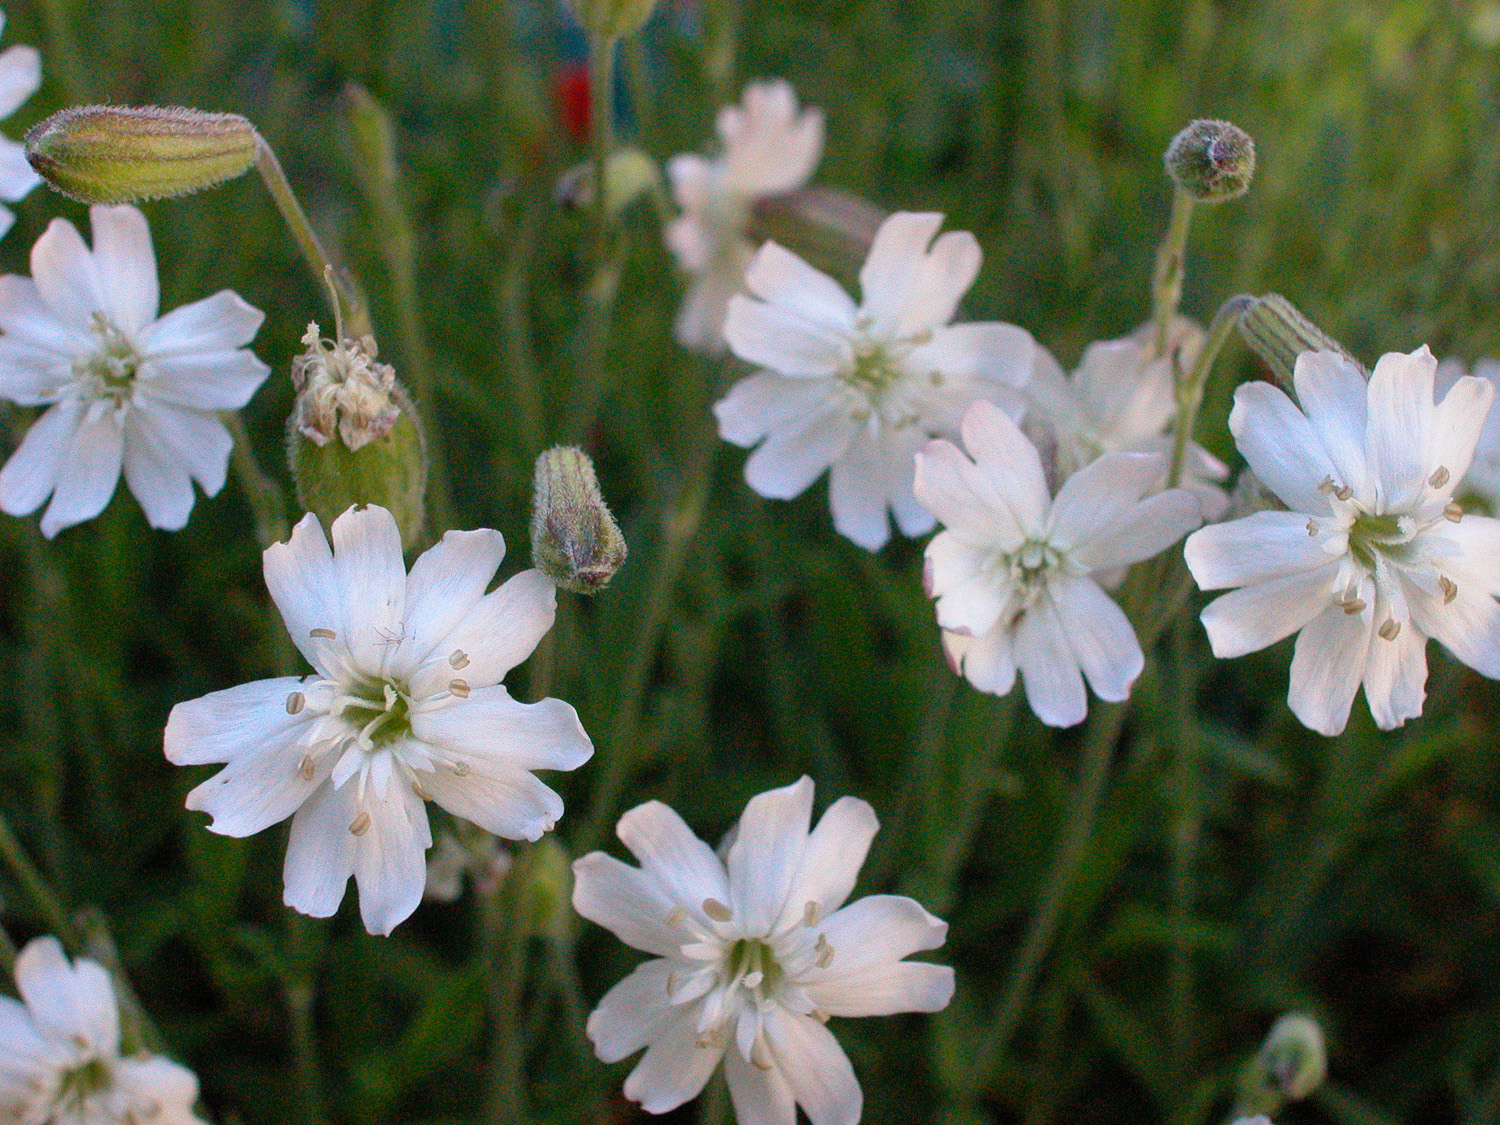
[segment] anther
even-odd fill
[[[470,693],[470,688],[466,681],[459,679],[453,679],[448,686],[451,694],[461,699],[465,699],[469,697]]]
[[[1310,518],[1307,523],[1306,528],[1309,537],[1316,537],[1318,533],[1317,526],[1315,520]]]
[[[1383,640],[1392,641],[1396,638],[1400,631],[1401,627],[1401,623],[1393,618],[1388,618],[1378,629],[1378,634]]]
[[[804,913],[804,924],[810,927],[816,926],[821,918],[821,905],[816,901],[809,901],[805,904]]]
[[[304,709],[305,703],[305,697],[302,692],[294,691],[288,695],[286,702],[286,712],[290,715],[297,715]]]
[[[1317,487],[1318,491],[1325,494],[1331,494],[1337,491],[1337,486],[1330,475],[1324,477]]]
[[[468,666],[470,662],[469,658],[462,650],[455,650],[449,658],[449,665],[456,670],[460,670]]]
[[[675,972],[669,972],[666,984],[666,991],[669,998],[676,992],[676,979]]]
[[[709,898],[702,903],[702,911],[710,919],[722,923],[731,921],[733,916],[729,907],[715,899]]]
[[[1346,485],[1334,491],[1334,496],[1340,501],[1347,501],[1352,497],[1353,491],[1352,487]]]
[[[1439,586],[1442,591],[1444,604],[1449,604],[1456,598],[1458,591],[1458,586],[1452,579],[1446,576],[1440,576],[1439,581]]]
[[[1439,466],[1428,479],[1428,484],[1435,488],[1441,488],[1449,481],[1450,477],[1449,470],[1444,466]]]
[[[772,1069],[773,1063],[768,1051],[761,1037],[757,1035],[751,1054],[751,1061],[757,1068],[767,1071]]]
[[[835,953],[834,949],[828,941],[825,934],[820,934],[815,947],[818,953],[816,963],[818,968],[826,968],[830,965]]]
[[[452,768],[453,773],[457,776],[462,777],[468,776],[471,771],[471,767],[465,762],[459,761],[453,763]]]
[[[681,924],[687,918],[687,912],[685,908],[679,905],[672,910],[665,918],[665,924],[670,927],[675,927]]]
[[[317,639],[326,639],[330,640],[335,639],[336,635],[334,630],[323,628],[315,628],[310,631],[310,637]]]
[[[305,780],[311,780],[314,775],[315,769],[313,760],[311,756],[305,754],[301,759],[298,766],[298,774]]]
[[[1444,506],[1443,514],[1445,518],[1451,522],[1457,523],[1460,522],[1464,514],[1462,507],[1457,502],[1451,502]]]
[[[371,825],[371,819],[370,814],[366,811],[361,811],[354,821],[349,825],[349,830],[352,835],[360,836],[367,832]]]
[[[1366,602],[1358,598],[1352,598],[1340,605],[1346,614],[1351,616],[1362,612],[1367,606]]]

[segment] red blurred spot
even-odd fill
[[[567,133],[577,141],[588,137],[591,127],[591,104],[590,83],[587,65],[583,63],[572,63],[563,68],[556,77],[554,84],[560,120]]]

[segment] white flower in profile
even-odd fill
[[[1087,346],[1076,369],[1068,376],[1048,353],[1024,391],[1032,408],[1027,417],[1028,427],[1040,425],[1055,445],[1056,479],[1061,480],[1108,452],[1150,452],[1171,455],[1173,441],[1167,431],[1177,415],[1172,356],[1182,368],[1191,368],[1205,343],[1202,331],[1192,321],[1178,316],[1171,326],[1167,356],[1156,356],[1153,341],[1155,324],[1147,323],[1128,336],[1095,342]],[[1186,446],[1180,486],[1198,495],[1206,520],[1218,520],[1228,508],[1229,498],[1218,483],[1228,479],[1228,467],[1194,441]],[[1157,489],[1166,484],[1165,468]]]
[[[804,776],[798,783],[753,797],[719,854],[695,836],[673,809],[653,800],[622,816],[617,834],[642,865],[638,869],[597,851],[575,861],[573,902],[579,913],[609,929],[628,945],[654,955],[606,994],[588,1020],[587,1032],[601,1060],[612,1063],[647,1048],[624,1085],[625,1095],[653,1114],[667,1112],[697,1095],[722,1060],[737,1117],[743,1125],[795,1125],[798,1104],[814,1125],[853,1125],[861,1117],[862,1093],[849,1061],[825,1023],[829,1017],[939,1011],[947,1005],[955,988],[951,968],[903,959],[943,944],[947,926],[909,898],[878,894],[845,905],[878,826],[869,804],[847,796],[835,802],[809,832],[814,784]]]
[[[738,383],[714,406],[722,438],[746,448],[760,444],[747,460],[744,474],[753,491],[774,500],[795,498],[829,468],[831,506],[836,529],[861,547],[877,551],[889,538],[888,509],[903,535],[916,536],[931,530],[936,521],[912,493],[913,455],[931,437],[956,436],[964,412],[975,400],[992,400],[1019,417],[1024,407],[1017,389],[1029,380],[1039,348],[1026,330],[997,321],[950,325],[958,303],[977,275],[983,255],[969,232],[938,233],[943,215],[896,213],[881,225],[859,277],[863,301],[857,306],[840,285],[774,242],[762,246],[745,277],[750,294],[732,297],[724,333],[736,355],[762,369]]]
[[[1084,680],[1103,701],[1123,702],[1143,667],[1143,653],[1126,615],[1101,587],[1096,572],[1126,567],[1162,552],[1202,522],[1199,503],[1189,491],[1174,489],[1149,495],[1161,477],[1163,456],[1145,453],[1107,453],[1068,478],[1054,499],[1050,496],[1038,452],[1013,421],[990,403],[978,402],[965,415],[962,435],[969,457],[948,441],[931,441],[916,457],[916,491],[946,528],[927,545],[925,579],[950,661],[977,689],[1001,696],[1011,691],[1019,670],[1031,709],[1043,723],[1064,728],[1082,722],[1088,711]]]
[[[203,1125],[193,1111],[199,1086],[192,1072],[162,1056],[120,1054],[120,1020],[114,988],[108,972],[96,962],[81,958],[70,964],[56,938],[44,937],[30,941],[15,959],[15,977],[22,1001],[0,996],[0,1120],[26,1125]]]
[[[13,45],[0,54],[0,119],[7,118],[38,89],[41,79],[40,55],[33,47],[21,45]],[[27,161],[23,145],[0,135],[0,200],[16,203],[42,182]],[[0,206],[0,237],[14,224],[14,213]],[[5,17],[0,12],[0,30],[4,29]]]
[[[571,705],[553,698],[526,705],[513,700],[499,681],[530,653],[554,621],[555,587],[540,571],[526,570],[485,594],[504,554],[503,537],[493,530],[450,531],[406,572],[396,520],[384,508],[349,509],[332,523],[332,551],[315,516],[303,517],[287,543],[271,545],[263,554],[266,582],[294,643],[316,671],[311,676],[260,680],[176,705],[169,716],[164,738],[167,758],[178,765],[228,764],[189,793],[187,807],[210,813],[214,832],[243,838],[293,815],[284,872],[286,905],[317,918],[336,913],[351,873],[358,884],[362,919],[371,933],[387,934],[420,904],[426,880],[424,852],[431,843],[426,799],[500,837],[536,840],[562,816],[562,800],[530,771],[541,769],[572,770],[590,757],[593,748]]]
[[[1466,514],[1451,500],[1455,485],[1464,477],[1495,392],[1487,380],[1460,377],[1439,404],[1434,402],[1435,361],[1425,347],[1409,354],[1383,355],[1368,382],[1356,366],[1333,352],[1303,352],[1296,361],[1294,383],[1301,409],[1283,391],[1265,382],[1238,387],[1229,426],[1253,473],[1291,510],[1267,511],[1198,531],[1186,542],[1185,560],[1203,590],[1230,589],[1201,614],[1215,655],[1224,659],[1256,651],[1299,631],[1290,672],[1289,707],[1307,727],[1329,736],[1342,731],[1361,683],[1377,726],[1389,730],[1422,713],[1425,691],[1427,638],[1437,638],[1460,660],[1488,676],[1500,678],[1500,521]]]
[[[90,213],[95,245],[92,252],[70,222],[56,218],[31,249],[32,278],[0,276],[0,397],[25,406],[48,406],[0,472],[0,511],[26,516],[51,498],[40,524],[45,536],[98,515],[108,502],[122,473],[153,527],[174,530],[184,527],[194,503],[193,479],[212,497],[224,484],[233,440],[217,412],[244,407],[270,370],[246,348],[264,317],[229,289],[157,317],[159,295],[154,252],[146,219],[134,206],[92,207]]]
[[[1492,408],[1479,435],[1470,467],[1454,491],[1457,495],[1475,498],[1486,505],[1491,515],[1500,515],[1500,411]],[[1444,394],[1467,372],[1462,362],[1449,359],[1439,363],[1436,378],[1437,391]],[[1500,360],[1489,358],[1479,360],[1472,369],[1473,377],[1488,381],[1500,393]]]
[[[795,92],[784,79],[749,83],[739,105],[721,108],[715,124],[724,149],[716,159],[682,153],[668,160],[667,172],[680,213],[665,229],[665,238],[680,267],[691,276],[690,288],[676,323],[676,337],[684,347],[713,353],[724,348],[722,333],[729,296],[739,291],[754,248],[745,235],[751,207],[756,200],[793,191],[807,184],[821,156],[825,123],[819,109],[799,110]]]

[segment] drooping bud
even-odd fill
[[[1239,326],[1241,333],[1249,347],[1267,364],[1284,387],[1292,388],[1296,357],[1304,351],[1331,351],[1359,369],[1364,369],[1343,347],[1324,332],[1281,295],[1270,293],[1256,298],[1241,316]]]
[[[605,205],[608,216],[612,221],[639,198],[659,189],[661,185],[661,175],[658,165],[649,155],[637,148],[623,147],[611,152],[605,163]],[[594,200],[595,164],[588,162],[572,167],[560,177],[555,188],[555,198],[563,205],[579,208],[591,207]]]
[[[392,366],[377,362],[373,337],[321,339],[317,324],[311,323],[302,341],[307,350],[293,362],[292,379],[298,396],[288,426],[288,452],[300,502],[327,526],[349,506],[375,504],[389,509],[397,521],[405,547],[415,544],[425,521],[424,497],[427,471],[424,437],[414,407],[397,381]]]
[[[656,0],[571,0],[571,5],[580,24],[593,38],[610,41],[639,32],[651,15],[655,7]]]
[[[370,187],[388,191],[396,184],[398,173],[394,127],[388,113],[363,86],[351,82],[343,91],[342,105],[355,152],[354,168]]]
[[[249,171],[257,159],[258,135],[249,121],[240,115],[207,112],[183,107],[135,107],[104,105],[66,108],[39,123],[26,135],[26,157],[36,172],[60,193],[87,204],[118,204],[185,195],[215,186]]]
[[[554,447],[541,454],[535,464],[533,513],[531,527],[533,564],[562,588],[589,595],[603,589],[626,559],[627,545],[601,493],[591,459],[577,447]]]
[[[751,207],[747,233],[756,242],[771,240],[790,249],[816,267],[835,274],[855,274],[865,259],[876,233],[888,213],[861,197],[835,188],[809,187],[790,193],[758,199]]]
[[[1276,1115],[1287,1101],[1304,1098],[1317,1089],[1326,1078],[1327,1068],[1326,1050],[1321,1026],[1311,1017],[1301,1013],[1289,1013],[1279,1018],[1273,1025],[1260,1049],[1240,1074],[1234,1116]]]
[[[1164,159],[1167,174],[1176,185],[1199,202],[1216,203],[1233,199],[1245,193],[1251,183],[1255,167],[1255,146],[1250,135],[1228,121],[1210,120],[1195,120],[1175,136],[1169,144]]]

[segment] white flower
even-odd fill
[[[223,487],[233,442],[216,412],[244,407],[269,371],[244,345],[253,338],[264,316],[228,289],[157,318],[159,296],[154,253],[146,220],[135,207],[92,207],[93,251],[69,222],[56,218],[31,250],[32,279],[6,274],[0,281],[0,397],[27,406],[48,406],[0,472],[0,510],[12,515],[28,515],[52,497],[40,523],[46,537],[101,513],[122,474],[153,528],[182,529],[194,504],[193,479],[211,496]]]
[[[462,839],[452,832],[444,830],[439,832],[426,864],[425,897],[445,903],[455,902],[462,894],[465,875],[472,879],[479,894],[491,894],[512,868],[512,857],[499,844],[494,836],[483,832],[475,832]]]
[[[15,977],[23,1002],[0,996],[0,1119],[18,1125],[203,1125],[193,1111],[199,1087],[193,1072],[161,1056],[120,1057],[119,1013],[109,972],[92,960],[80,959],[70,964],[56,938],[44,937],[31,941],[15,959]]]
[[[721,1060],[740,1125],[795,1125],[798,1104],[814,1125],[853,1125],[860,1117],[863,1096],[848,1059],[824,1024],[828,1017],[941,1011],[953,996],[953,972],[947,967],[902,960],[915,952],[939,947],[947,925],[904,896],[870,896],[845,905],[878,825],[869,804],[847,796],[835,802],[809,833],[814,784],[805,777],[795,784],[753,797],[730,836],[724,860],[694,835],[673,810],[657,801],[641,805],[620,818],[617,834],[642,865],[637,869],[597,851],[575,862],[574,904],[579,913],[613,931],[626,944],[654,955],[606,994],[586,1025],[599,1058],[611,1063],[648,1048],[624,1085],[624,1094],[654,1114],[668,1111],[697,1095]]]
[[[1028,381],[1038,348],[1025,329],[999,322],[950,325],[956,306],[977,275],[982,257],[977,241],[968,232],[947,232],[934,240],[943,218],[940,214],[897,213],[882,223],[860,274],[862,301],[858,307],[838,284],[774,242],[762,246],[745,277],[751,296],[732,297],[724,335],[737,356],[763,369],[738,383],[714,406],[722,438],[746,448],[761,443],[745,464],[745,479],[759,495],[777,499],[795,498],[830,466],[830,500],[836,529],[867,550],[879,549],[889,539],[888,508],[905,536],[925,534],[936,522],[912,493],[912,457],[929,437],[956,436],[964,410],[977,399],[993,400],[1019,416],[1023,406],[1016,388]]]
[[[7,118],[37,90],[41,80],[40,56],[33,47],[14,45],[0,54],[0,119]],[[27,162],[22,144],[0,136],[0,200],[17,203],[42,181]],[[0,237],[14,224],[14,215],[6,208],[0,206]],[[5,16],[0,12],[0,31],[4,28]]]
[[[1479,435],[1472,462],[1455,491],[1461,495],[1471,496],[1483,502],[1492,515],[1500,515],[1500,411],[1491,410]],[[1439,364],[1436,377],[1436,389],[1444,394],[1466,373],[1462,362],[1446,359]],[[1474,365],[1473,376],[1487,381],[1500,392],[1500,359],[1482,359]]]
[[[571,770],[589,758],[593,749],[571,705],[552,698],[530,705],[514,701],[499,681],[528,655],[554,621],[555,586],[536,570],[524,571],[485,595],[505,551],[501,534],[490,530],[448,533],[406,572],[396,522],[384,508],[346,510],[332,525],[332,553],[315,516],[304,516],[287,543],[273,545],[263,554],[266,583],[294,642],[316,671],[312,676],[261,680],[174,706],[165,731],[165,754],[175,764],[229,763],[188,795],[187,807],[210,813],[213,831],[236,837],[251,835],[294,814],[285,865],[285,904],[317,918],[335,914],[351,872],[359,886],[361,916],[371,933],[388,933],[418,906],[425,884],[424,852],[431,842],[424,800],[505,838],[538,839],[563,814],[562,800],[530,772],[537,769]]]
[[[745,236],[751,205],[758,199],[791,192],[805,185],[821,157],[824,134],[823,116],[816,108],[799,112],[796,96],[788,82],[776,80],[748,84],[740,105],[721,108],[715,125],[724,147],[721,155],[712,160],[693,154],[678,154],[668,161],[667,172],[680,213],[665,229],[665,237],[681,268],[692,276],[690,288],[676,323],[676,337],[684,347],[711,352],[723,349],[722,333],[729,296],[739,291],[754,248]]]
[[[1107,453],[1070,477],[1052,500],[1037,451],[1012,420],[990,403],[973,405],[963,421],[963,441],[972,461],[949,441],[932,441],[916,457],[916,493],[947,527],[927,545],[925,581],[929,596],[937,597],[937,618],[951,663],[979,690],[1003,696],[1012,689],[1019,669],[1029,704],[1042,723],[1063,728],[1081,722],[1088,712],[1084,678],[1102,700],[1124,701],[1143,666],[1143,653],[1128,619],[1095,578],[1096,572],[1125,567],[1160,553],[1202,521],[1197,499],[1179,488],[1146,497],[1160,479],[1163,457],[1144,453]]]
[[[1165,486],[1173,441],[1167,432],[1177,414],[1171,353],[1184,369],[1195,363],[1205,341],[1200,328],[1181,316],[1173,322],[1167,356],[1156,357],[1153,344],[1154,324],[1146,323],[1129,336],[1090,343],[1071,377],[1048,354],[1025,390],[1033,410],[1027,415],[1028,426],[1040,425],[1055,444],[1057,479],[1061,480],[1108,452],[1150,452],[1167,454],[1168,461],[1157,487]],[[1198,495],[1206,521],[1218,520],[1228,508],[1229,498],[1217,484],[1228,478],[1228,468],[1194,441],[1185,450],[1181,486]]]
[[[1331,352],[1305,352],[1296,359],[1294,381],[1301,408],[1270,383],[1245,384],[1237,389],[1229,426],[1253,473],[1291,510],[1264,512],[1196,532],[1186,543],[1185,557],[1202,590],[1238,588],[1212,602],[1201,615],[1216,656],[1228,658],[1259,650],[1300,630],[1290,671],[1289,705],[1305,726],[1329,736],[1341,732],[1361,682],[1377,725],[1389,730],[1422,713],[1426,673],[1425,640],[1436,637],[1459,659],[1492,678],[1500,674],[1500,521],[1462,513],[1450,496],[1465,474],[1495,391],[1484,379],[1460,378],[1439,405],[1434,403],[1435,361],[1425,347],[1410,354],[1383,355],[1368,382],[1353,364]]]

